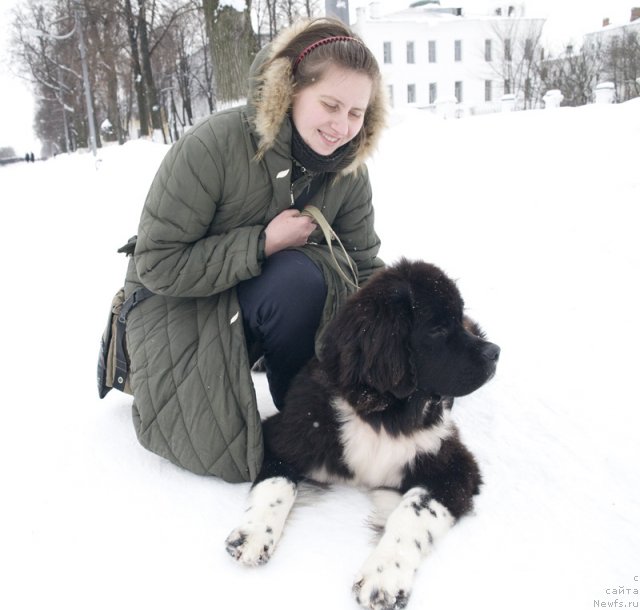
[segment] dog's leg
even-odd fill
[[[297,492],[297,484],[285,477],[279,476],[262,480],[253,487],[249,496],[249,506],[244,515],[243,522],[226,538],[226,550],[239,563],[249,566],[265,564],[270,558],[280,538],[287,518],[294,503]]]
[[[455,521],[446,507],[434,499],[424,487],[414,487],[405,494],[400,503],[391,514],[386,523],[384,533],[378,544],[361,569],[356,579],[353,589],[358,603],[371,610],[395,610],[406,607],[411,591],[414,575],[421,561],[422,556],[428,553],[436,540],[449,530]]]

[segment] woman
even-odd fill
[[[346,248],[362,283],[382,263],[377,257],[380,242],[374,230],[370,186],[364,161],[376,145],[385,118],[384,97],[378,66],[369,49],[342,23],[324,18],[300,24],[283,33],[258,54],[251,71],[248,105],[214,114],[188,132],[171,148],[155,176],[141,216],[135,253],[129,265],[125,289],[127,296],[142,285],[155,293],[132,309],[127,320],[134,424],[142,445],[195,473],[218,475],[229,481],[253,480],[262,461],[261,425],[249,368],[252,360],[263,353],[274,404],[281,409],[290,379],[313,354],[324,326],[352,289],[342,276],[349,270],[344,256],[337,254],[344,273],[339,273],[317,226],[301,211],[308,203],[319,208]]]

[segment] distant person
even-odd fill
[[[30,155],[30,160],[32,163],[35,162],[35,157],[33,152],[31,152]]]
[[[385,95],[377,62],[369,48],[342,22],[325,18],[300,23],[282,33],[258,54],[252,66],[247,104],[211,115],[176,142],[163,160],[148,193],[139,224],[137,242],[126,274],[125,297],[146,286],[153,294],[130,310],[127,321],[127,345],[129,354],[134,426],[143,446],[196,473],[217,475],[233,482],[255,478],[262,456],[260,422],[249,364],[262,354],[273,403],[281,410],[290,380],[313,355],[322,330],[353,289],[336,269],[329,250],[312,218],[301,213],[308,203],[319,208],[344,245],[362,283],[383,263],[378,257],[380,242],[375,230],[371,187],[365,163],[377,144],[386,116]],[[351,274],[345,255],[334,249],[344,274]]]
[[[27,163],[30,162],[31,158],[30,159],[30,154],[27,152],[25,155],[25,160]]]

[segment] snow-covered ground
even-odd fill
[[[459,523],[419,570],[409,609],[550,608],[638,607],[640,582],[640,402],[637,389],[640,337],[640,253],[638,237],[640,214],[640,99],[624,104],[503,114],[445,121],[418,112],[395,118],[371,167],[383,257],[390,262],[403,255],[432,261],[457,279],[470,313],[503,349],[497,377],[473,396],[458,400],[454,410],[463,438],[480,460],[485,482],[474,513]],[[240,568],[226,555],[223,542],[243,511],[249,484],[234,485],[184,472],[138,446],[130,419],[130,397],[113,391],[101,402],[94,387],[97,350],[111,296],[122,283],[126,261],[114,251],[135,233],[144,195],[166,147],[139,141],[101,151],[98,171],[90,155],[61,156],[48,161],[0,168],[3,298],[0,305],[3,354],[0,460],[2,491],[0,607],[10,609],[204,609],[356,610],[350,591],[353,577],[371,549],[371,535],[365,525],[370,500],[358,490],[339,487],[320,496],[316,505],[297,508],[272,561],[259,569]],[[272,409],[263,377],[254,379],[265,414]]]

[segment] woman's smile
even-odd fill
[[[372,82],[368,76],[359,72],[335,66],[329,66],[321,80],[303,89],[293,100],[292,109],[293,122],[306,144],[316,153],[325,156],[332,154],[336,149],[352,140],[362,128],[367,107],[371,96]]]

